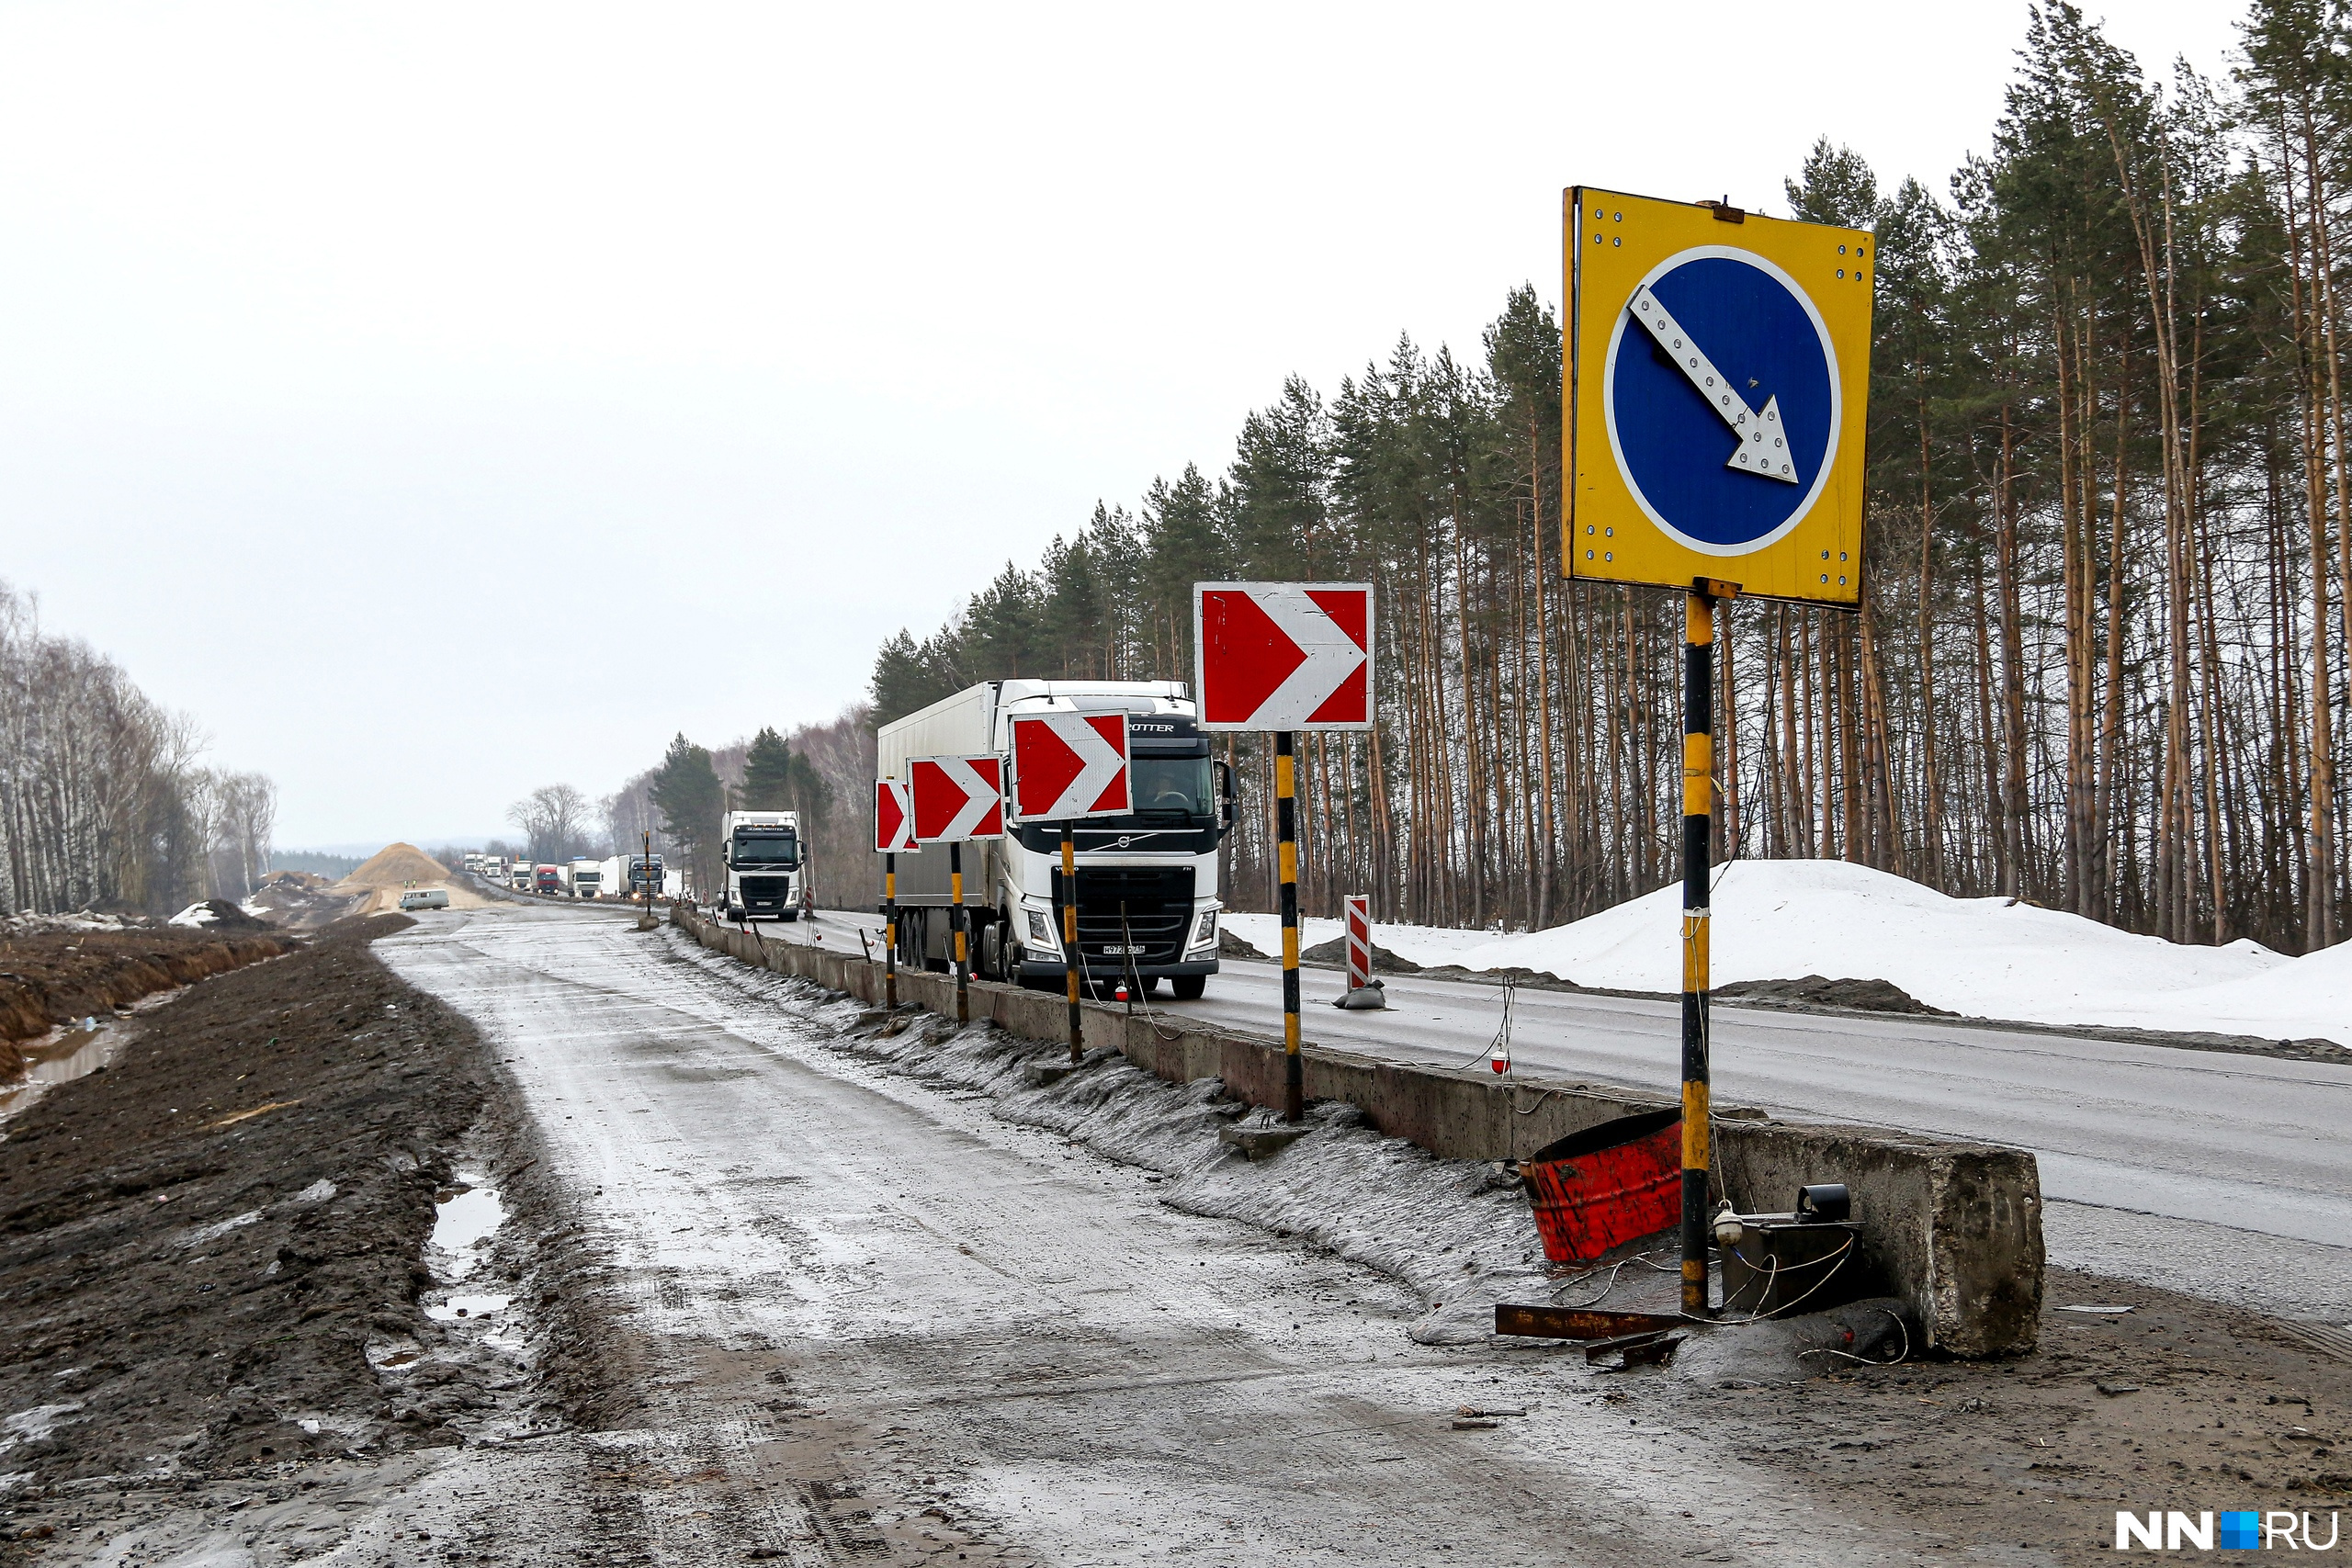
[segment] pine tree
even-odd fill
[[[650,785],[650,795],[662,819],[664,839],[684,851],[696,895],[707,899],[716,894],[722,879],[719,852],[722,834],[723,790],[707,750],[689,742],[682,732],[674,737]]]
[[[763,727],[751,742],[745,758],[742,784],[736,795],[740,809],[768,811],[790,809],[795,756],[773,727]]]

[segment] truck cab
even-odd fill
[[[595,899],[603,890],[603,862],[586,859],[574,859],[566,866],[571,897],[577,899]]]
[[[565,892],[562,867],[551,864],[537,864],[534,874],[534,890],[541,896],[559,897]]]
[[[662,856],[637,854],[627,857],[628,889],[630,897],[659,897],[662,891],[664,874]]]
[[[723,823],[726,882],[723,906],[726,918],[740,921],[758,919],[797,920],[806,874],[806,853],[797,813],[786,811],[733,811],[726,814]]]

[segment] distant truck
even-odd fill
[[[650,891],[659,896],[664,882],[664,866],[662,855],[635,854],[626,857],[628,890],[631,897],[644,897]]]
[[[571,897],[577,899],[595,899],[603,888],[605,862],[577,857],[569,863],[566,871]]]
[[[735,811],[725,814],[722,824],[726,882],[722,906],[727,919],[737,920],[767,919],[797,920],[806,874],[806,851],[797,813],[783,811]]]
[[[527,892],[532,890],[534,883],[534,866],[529,863],[517,861],[511,869],[508,880],[514,891]]]
[[[1008,680],[981,683],[882,728],[877,733],[878,775],[905,781],[916,757],[1010,753],[1012,717],[1057,713],[1126,713],[1130,721],[1133,815],[1082,821],[1074,832],[1079,874],[1077,919],[1081,971],[1091,984],[1105,988],[1130,975],[1148,992],[1166,978],[1179,999],[1198,998],[1217,964],[1218,847],[1232,827],[1234,789],[1231,770],[1214,759],[1184,683]],[[1007,806],[1005,837],[963,846],[964,899],[972,937],[968,951],[983,976],[1042,987],[1062,985],[1067,973],[1060,930],[1060,824],[1019,822]],[[951,955],[949,855],[944,843],[897,859],[901,964],[946,969]]]
[[[565,891],[563,868],[558,865],[542,863],[535,867],[533,890],[541,896],[560,897]]]

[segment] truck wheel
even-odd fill
[[[1173,999],[1180,1001],[1197,1000],[1204,995],[1207,976],[1180,976],[1170,978]]]
[[[985,979],[1000,982],[1005,979],[1002,932],[1004,928],[1001,921],[991,919],[983,925],[979,938],[979,974]]]

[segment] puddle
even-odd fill
[[[430,1239],[430,1249],[438,1254],[439,1272],[451,1283],[464,1279],[479,1262],[479,1247],[503,1225],[506,1213],[495,1190],[481,1184],[485,1179],[476,1174],[460,1172],[451,1196],[436,1204],[436,1217]]]
[[[18,1046],[30,1059],[27,1071],[20,1077],[0,1087],[0,1122],[32,1104],[51,1087],[84,1077],[110,1061],[122,1033],[108,1021],[92,1021],[91,1027],[61,1028],[40,1041],[24,1043]]]

